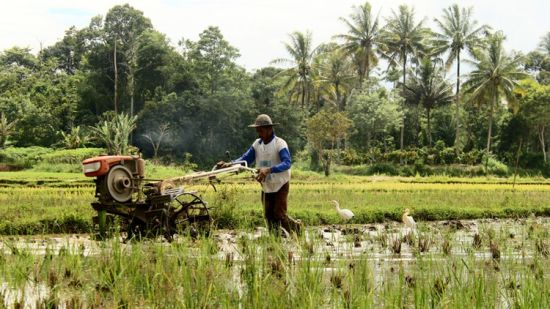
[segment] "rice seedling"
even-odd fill
[[[428,252],[433,242],[432,237],[430,234],[426,233],[422,233],[418,235],[418,248],[419,252]]]
[[[479,249],[482,245],[482,239],[478,232],[473,236],[473,241],[472,246],[477,249]]]
[[[538,238],[535,242],[535,246],[536,252],[546,258],[547,257],[549,256],[550,252],[550,247],[547,240],[546,239]]]
[[[491,241],[489,247],[491,254],[492,258],[496,260],[499,260],[501,256],[501,253],[498,242],[496,241]]]
[[[399,237],[393,237],[393,238],[391,241],[391,247],[390,245],[391,251],[395,254],[399,254],[401,253],[402,243],[402,239]]]
[[[323,250],[322,239],[315,237],[310,239],[284,240],[268,237],[257,238],[241,237],[239,241],[244,245],[231,253],[212,249],[220,239],[214,237],[194,240],[184,237],[169,245],[154,240],[124,244],[118,239],[107,241],[96,254],[89,256],[78,254],[78,249],[67,246],[62,255],[52,251],[46,256],[30,254],[27,261],[14,254],[3,255],[4,260],[0,277],[13,286],[19,286],[28,280],[42,277],[54,294],[43,300],[65,306],[77,303],[86,306],[107,306],[152,307],[165,305],[179,307],[211,306],[216,307],[272,307],[281,308],[294,306],[307,307],[360,307],[415,306],[426,307],[443,305],[473,307],[477,304],[482,307],[499,307],[508,304],[527,304],[540,307],[549,304],[545,298],[548,282],[542,270],[549,265],[548,259],[520,260],[500,259],[498,273],[493,264],[480,268],[474,256],[452,256],[442,259],[435,255],[418,256],[414,262],[392,262],[391,257],[383,262],[368,255],[358,255],[353,260]],[[16,268],[27,274],[22,281],[15,280]],[[503,237],[502,242],[513,242],[510,238]],[[390,237],[398,240],[401,244],[401,237]],[[353,240],[342,238],[346,243]],[[497,232],[494,242],[500,237]],[[500,252],[508,256],[510,252]],[[307,247],[310,242],[313,250]],[[424,237],[433,239],[434,235]]]
[[[306,235],[297,238],[283,239],[254,231],[253,227],[264,226],[257,185],[240,180],[220,185],[217,193],[203,185],[196,186],[215,209],[218,230],[212,236],[195,239],[181,234],[170,244],[154,239],[122,243],[117,231],[105,242],[48,244],[37,254],[40,243],[27,237],[0,236],[0,282],[13,291],[24,291],[29,281],[48,290],[47,296],[33,300],[30,291],[24,292],[25,301],[8,295],[8,288],[0,289],[0,300],[10,299],[8,306],[26,306],[30,303],[66,307],[151,307],[298,308],[469,307],[513,307],[550,308],[550,282],[545,270],[550,268],[547,220],[539,217],[525,220],[485,220],[471,228],[466,219],[485,217],[526,217],[533,212],[541,215],[549,213],[550,186],[546,183],[516,185],[517,191],[510,191],[511,184],[493,179],[458,180],[435,178],[410,180],[397,178],[374,182],[369,177],[320,179],[303,174],[297,176],[290,199],[289,213],[310,225],[339,223],[339,218],[325,202],[337,198],[355,213],[355,223],[385,222],[383,228],[329,226],[325,228],[309,227]],[[91,185],[71,185],[71,176],[62,175],[44,180],[41,185],[29,175],[13,174],[8,177],[0,176],[0,234],[36,234],[73,231],[91,233],[93,189]],[[404,203],[414,211],[415,220],[421,222],[417,233],[403,234],[399,222]],[[468,245],[477,250],[485,245],[490,254],[460,251],[460,234]],[[445,228],[427,221],[445,219]],[[221,228],[238,228],[240,231],[222,231]],[[431,253],[440,249],[443,255]]]
[[[411,231],[409,231],[403,236],[402,241],[403,242],[410,246],[410,247],[414,247],[416,241],[416,237],[414,233]]]
[[[452,238],[453,238],[451,233],[448,233],[444,235],[441,247],[441,249],[444,255],[450,255],[452,248],[453,243]]]
[[[376,240],[381,244],[379,245],[383,248],[386,248],[388,245],[388,237],[386,233],[380,233],[376,236]]]

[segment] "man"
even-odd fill
[[[254,124],[249,125],[249,127],[255,128],[259,138],[254,141],[252,145],[241,157],[233,161],[246,161],[249,166],[254,162],[258,172],[256,180],[261,183],[262,187],[261,197],[266,221],[270,230],[277,232],[280,226],[288,232],[301,233],[301,221],[293,219],[287,215],[287,200],[289,189],[291,158],[287,143],[281,138],[277,137],[274,133],[273,127],[278,123],[273,123],[270,117],[265,114],[260,114],[256,119]],[[216,165],[223,167],[231,165],[222,161]]]

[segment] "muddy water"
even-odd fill
[[[400,267],[416,263],[420,256],[436,263],[440,261],[446,263],[448,259],[447,255],[455,257],[473,257],[477,260],[491,264],[495,253],[489,249],[489,239],[501,239],[505,245],[499,249],[499,260],[531,259],[534,253],[532,242],[525,241],[531,228],[545,229],[550,226],[550,218],[509,219],[457,220],[419,223],[416,229],[404,227],[402,223],[392,222],[381,224],[325,226],[308,228],[304,241],[283,240],[283,244],[291,259],[298,262],[301,258],[300,253],[305,254],[309,243],[311,247],[309,257],[318,260],[325,279],[330,280],[332,276],[339,276],[358,260],[368,260],[372,272],[375,286],[380,286],[389,273],[396,271]],[[265,229],[258,229],[253,233],[230,231],[218,231],[216,237],[220,250],[217,255],[221,259],[230,257],[235,260],[243,260],[239,239],[245,237],[252,241],[258,240],[268,234]],[[234,285],[240,296],[245,287],[242,283]],[[238,266],[234,268],[236,282],[240,282],[237,274],[241,271]],[[399,244],[399,251],[393,244]]]
[[[27,281],[23,288],[17,289],[12,288],[6,283],[0,284],[0,295],[4,295],[4,299],[1,307],[16,307],[15,303],[16,304],[22,305],[23,308],[39,308],[38,303],[40,303],[47,298],[50,293],[49,288],[44,284],[35,284]]]
[[[524,246],[523,242],[530,226],[550,226],[550,218],[537,217],[539,218],[462,220],[427,222],[419,223],[416,229],[410,229],[397,222],[391,222],[380,224],[319,226],[307,228],[304,238],[306,243],[312,243],[316,254],[324,255],[329,254],[335,259],[348,259],[366,255],[371,259],[407,260],[413,258],[418,251],[418,241],[422,240],[429,243],[426,250],[421,253],[430,254],[441,253],[442,249],[440,244],[446,236],[451,244],[450,254],[455,255],[468,254],[476,234],[486,237],[488,233],[509,236],[508,244],[512,247]],[[15,250],[37,255],[66,253],[87,256],[92,256],[101,252],[108,244],[94,239],[89,234],[61,234],[55,235],[21,236],[0,236],[0,251],[4,254],[10,254]],[[265,228],[259,227],[252,231],[220,230],[215,231],[213,237],[218,245],[220,258],[225,257],[225,253],[234,253],[237,259],[240,254],[238,243],[240,239],[245,238],[252,241],[265,237],[269,234]],[[289,249],[296,253],[302,251],[303,241],[298,241],[292,237],[282,239],[283,244]],[[401,251],[397,252],[392,248],[392,244],[401,239]],[[481,258],[485,257],[491,253],[477,250],[476,254]],[[160,238],[154,240],[158,244],[171,245]],[[185,238],[176,237],[175,242],[186,241]],[[129,243],[121,246],[133,246]],[[512,255],[519,253],[512,251]],[[121,244],[124,239],[120,238]]]
[[[506,219],[458,220],[419,223],[416,229],[404,227],[402,223],[392,222],[381,224],[353,225],[339,225],[315,227],[308,228],[305,237],[305,242],[314,244],[313,249],[316,254],[322,257],[330,255],[332,259],[354,259],[359,257],[374,260],[387,260],[400,261],[414,259],[417,254],[440,256],[443,250],[441,244],[446,238],[449,245],[448,255],[466,255],[470,254],[476,237],[486,237],[493,232],[494,237],[507,237],[507,247],[513,249],[502,253],[501,259],[513,258],[518,254],[531,254],[532,249],[523,242],[527,236],[529,226],[550,226],[550,218]],[[238,258],[239,252],[238,239],[244,237],[253,240],[261,238],[268,234],[264,228],[258,228],[253,233],[219,230],[215,236],[220,248],[220,253],[234,253]],[[302,251],[304,243],[299,243],[291,239],[283,240],[288,250]],[[480,247],[474,254],[480,258],[491,258],[492,254],[489,250],[485,251]],[[398,253],[392,246],[396,242],[401,242],[401,249]],[[419,249],[421,241],[426,243],[425,248]],[[294,258],[300,258],[294,254]]]
[[[327,276],[340,271],[343,265],[359,259],[371,261],[375,281],[380,280],[381,274],[398,265],[415,262],[419,255],[426,256],[435,261],[446,258],[444,253],[454,256],[473,256],[480,260],[491,260],[494,253],[490,249],[487,240],[490,234],[495,238],[505,239],[506,246],[499,251],[500,260],[523,258],[530,258],[535,252],[531,242],[525,242],[533,228],[546,229],[550,226],[550,218],[535,218],[498,220],[494,219],[427,222],[420,222],[416,229],[407,228],[397,221],[378,224],[320,226],[307,228],[304,237],[300,239],[290,237],[280,240],[284,250],[288,252],[289,259],[300,261],[302,253],[310,258],[331,263],[319,263]],[[49,235],[16,237],[0,236],[0,250],[2,254],[24,253],[37,255],[54,254],[76,254],[84,256],[94,256],[109,249],[110,243],[97,241],[85,233],[71,235]],[[260,243],[269,235],[266,229],[261,227],[251,231],[217,230],[212,236],[218,247],[217,257],[222,260],[230,258],[235,261],[234,274],[235,282],[239,281],[239,262],[243,260],[242,243],[244,239],[251,244]],[[0,277],[0,294],[4,299],[0,306],[13,307],[17,303],[26,308],[35,308],[37,303],[46,298],[50,292],[45,286],[29,283],[22,288],[16,289],[10,288]],[[151,242],[155,245],[172,245],[160,238]],[[188,241],[184,238],[176,237],[175,242]],[[238,293],[243,293],[238,284],[234,287]],[[124,244],[120,238],[121,246],[133,246],[133,243]],[[474,245],[482,239],[484,245]]]

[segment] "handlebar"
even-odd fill
[[[244,160],[240,160],[242,161],[237,161],[231,162],[231,166],[226,167],[222,168],[217,168],[216,164],[212,169],[211,172],[218,172],[215,174],[226,172],[234,172],[249,171],[253,173],[255,177],[257,173],[257,169],[252,168],[248,167],[248,163]]]
[[[230,172],[238,173],[243,171],[247,171],[252,173],[255,178],[257,175],[257,170],[253,168],[248,167],[246,161],[238,161],[234,162],[233,161],[231,166],[219,169],[217,169],[215,165],[212,170],[207,172],[202,171],[189,174],[183,176],[166,179],[162,181],[157,184],[158,190],[161,194],[165,192],[165,189],[176,188],[189,183],[195,180],[202,179],[206,178],[211,180],[216,177],[216,175],[224,173],[232,173]]]

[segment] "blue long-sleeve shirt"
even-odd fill
[[[271,173],[278,173],[290,169],[291,165],[291,157],[288,148],[284,148],[279,151],[279,157],[281,162],[271,167]],[[256,158],[256,154],[254,148],[251,146],[243,155],[234,161],[246,161],[249,166],[253,164]],[[267,144],[273,141],[275,134],[273,134],[270,140]],[[260,144],[264,143],[260,139]]]

